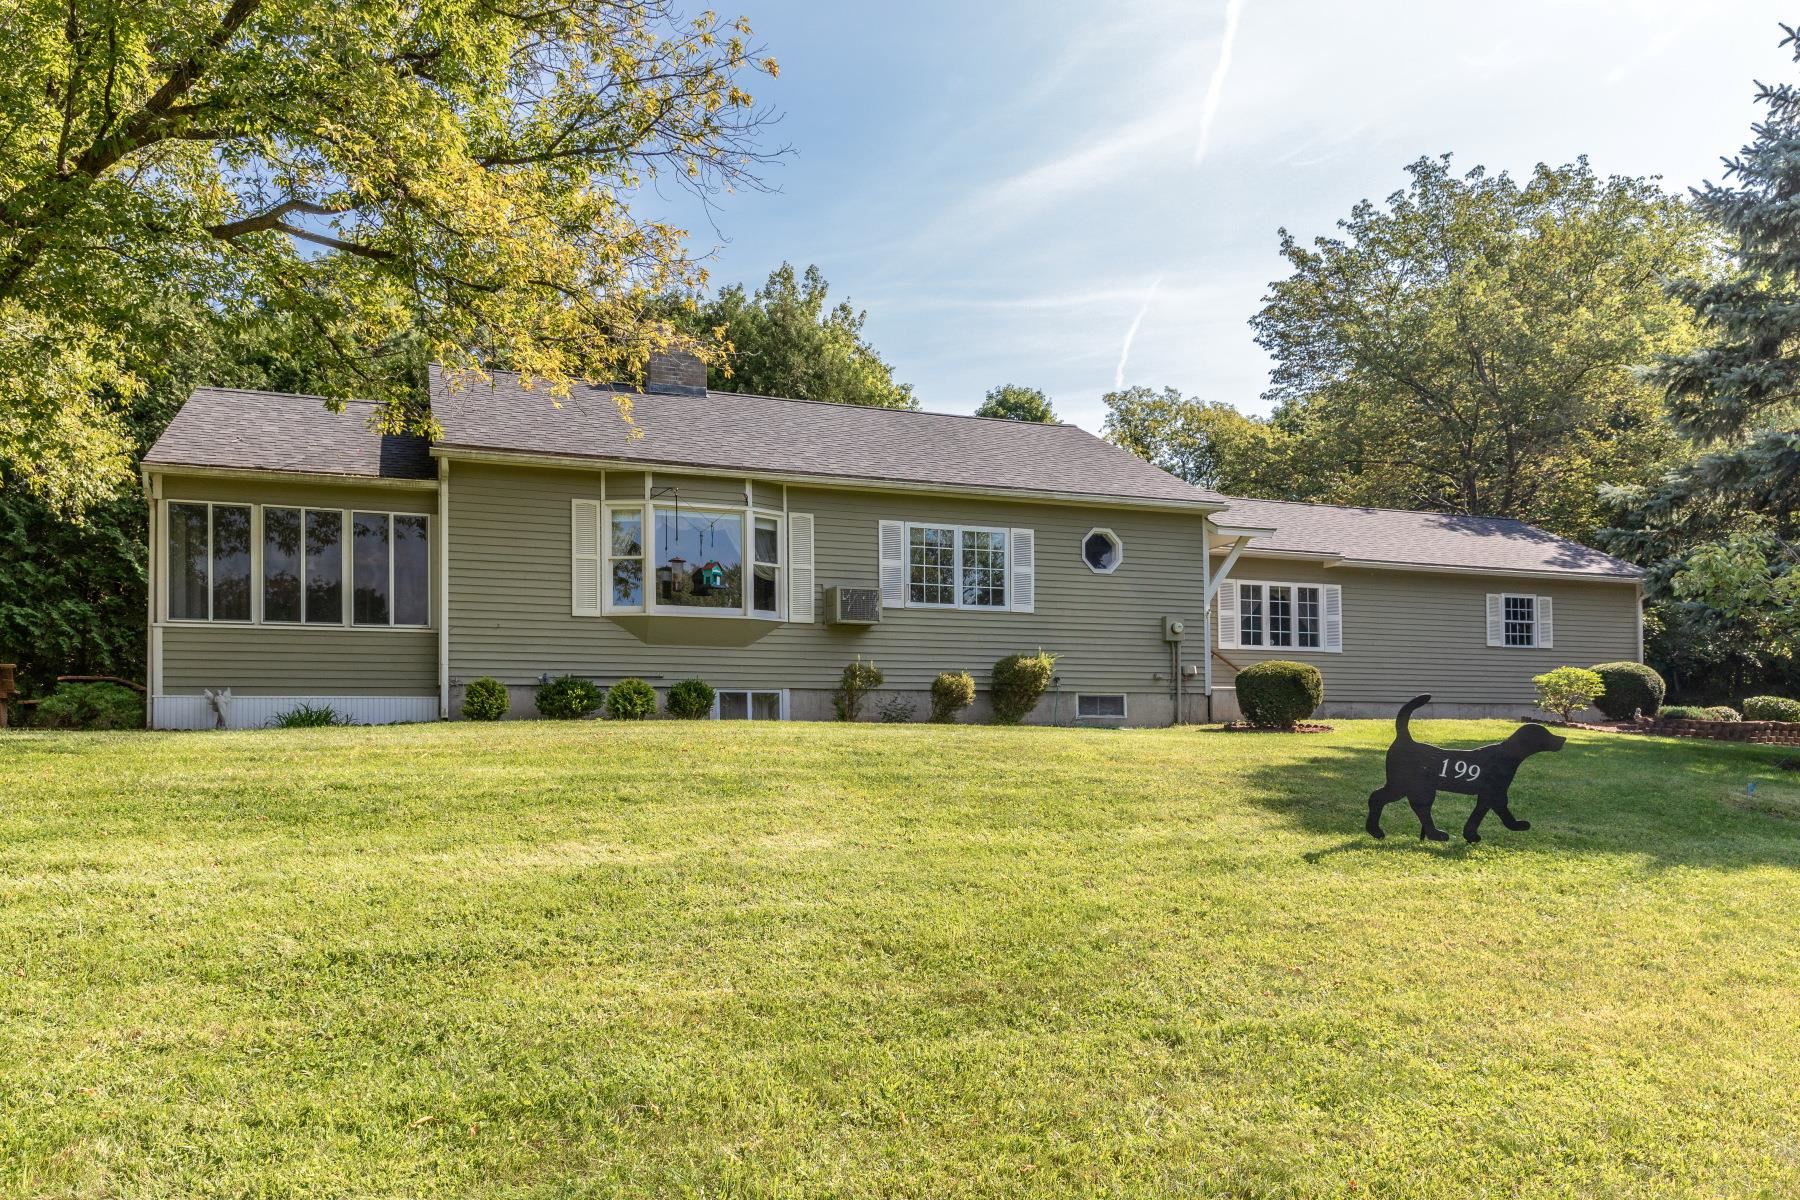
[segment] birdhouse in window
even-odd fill
[[[725,586],[724,570],[719,562],[712,560],[702,565],[696,573],[696,582],[702,589],[719,589]]]

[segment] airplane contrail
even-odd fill
[[[1114,390],[1123,389],[1129,355],[1134,341],[1156,295],[1163,277],[1159,274],[1152,282],[1141,306],[1132,321],[1125,335],[1115,373]]]
[[[1222,95],[1223,87],[1231,66],[1234,48],[1245,0],[1227,0],[1224,31],[1217,61],[1202,104],[1199,133],[1195,153],[1195,162],[1198,166],[1206,156],[1214,122]]]

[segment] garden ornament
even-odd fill
[[[1508,790],[1523,760],[1537,753],[1560,750],[1567,740],[1538,723],[1525,724],[1502,742],[1469,750],[1446,749],[1415,741],[1409,731],[1409,716],[1432,699],[1429,694],[1416,697],[1401,707],[1396,718],[1396,737],[1386,755],[1386,782],[1370,794],[1366,831],[1377,840],[1386,836],[1379,822],[1384,805],[1404,797],[1421,822],[1420,837],[1444,842],[1450,835],[1436,826],[1432,818],[1432,805],[1439,790],[1475,796],[1477,804],[1463,827],[1463,835],[1469,843],[1479,842],[1479,826],[1489,811],[1494,811],[1508,830],[1523,831],[1530,828],[1530,822],[1516,818],[1508,805]]]

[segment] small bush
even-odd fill
[[[715,700],[715,690],[701,679],[691,678],[677,683],[669,691],[666,703],[667,714],[672,718],[688,720],[704,719],[710,717]]]
[[[1001,659],[993,666],[990,697],[996,724],[1017,724],[1032,711],[1053,682],[1056,657],[1041,650],[1032,655],[1012,655]]]
[[[1663,708],[1658,716],[1668,719],[1696,721],[1737,721],[1741,719],[1738,713],[1728,707],[1722,706],[1703,707],[1682,705],[1671,705]]]
[[[884,681],[884,675],[872,661],[866,663],[859,657],[845,668],[839,685],[834,691],[833,701],[838,720],[854,722],[861,719],[861,712],[868,693],[880,687]]]
[[[1255,727],[1290,729],[1316,712],[1323,698],[1323,680],[1317,668],[1309,664],[1280,660],[1271,660],[1252,665],[1236,675],[1237,699],[1245,720]]]
[[[347,716],[339,713],[330,705],[313,705],[302,703],[293,708],[277,714],[269,722],[271,727],[283,729],[332,727],[352,724]]]
[[[507,687],[495,678],[483,677],[470,682],[466,687],[461,712],[466,719],[485,721],[501,720],[510,711],[510,699]]]
[[[878,707],[878,717],[884,723],[908,723],[914,720],[915,712],[913,701],[904,695],[892,695]]]
[[[1744,699],[1742,706],[1744,720],[1800,722],[1800,701],[1771,696],[1756,696]]]
[[[1565,725],[1571,720],[1573,713],[1589,706],[1607,689],[1607,683],[1597,671],[1565,665],[1535,677],[1532,681],[1537,690],[1537,702],[1539,707],[1558,716]]]
[[[1603,679],[1604,690],[1593,703],[1605,716],[1615,720],[1627,720],[1640,711],[1648,718],[1656,715],[1666,695],[1666,683],[1655,670],[1641,663],[1620,661],[1595,665],[1591,669]]]
[[[955,723],[958,713],[972,704],[976,695],[975,682],[968,672],[945,672],[938,675],[931,686],[931,705],[930,720],[935,723]]]
[[[619,681],[606,691],[605,698],[606,715],[613,720],[644,720],[656,714],[657,698],[654,688],[644,680],[636,678],[627,678]]]
[[[540,715],[555,719],[577,719],[592,713],[601,706],[604,698],[602,692],[595,684],[572,675],[565,675],[539,687],[535,694],[535,703]]]
[[[131,689],[108,683],[64,683],[36,705],[31,724],[46,728],[101,730],[143,728],[145,723],[143,698]]]

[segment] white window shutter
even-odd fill
[[[1535,645],[1540,648],[1553,648],[1552,598],[1548,596],[1537,596],[1536,601],[1536,636]]]
[[[1490,593],[1486,595],[1486,607],[1487,645],[1491,647],[1503,647],[1505,643],[1503,600],[1502,594]]]
[[[812,624],[815,620],[816,598],[814,544],[814,515],[806,513],[789,513],[788,518],[788,569],[789,591],[787,620],[792,623]]]
[[[1240,644],[1239,601],[1239,584],[1233,580],[1227,580],[1219,585],[1217,592],[1219,627],[1218,643],[1220,648],[1237,648]]]
[[[601,611],[601,571],[600,550],[601,504],[594,500],[574,499],[572,503],[572,614],[576,616],[599,616]]]
[[[1342,650],[1342,618],[1341,585],[1325,585],[1321,587],[1322,597],[1323,649],[1328,652],[1338,652]]]
[[[1030,528],[1012,528],[1008,539],[1010,604],[1011,611],[1029,613],[1034,611],[1035,593],[1035,533]]]
[[[905,524],[900,521],[881,520],[878,524],[878,554],[881,603],[883,607],[897,609],[905,606],[907,597],[907,550]]]

